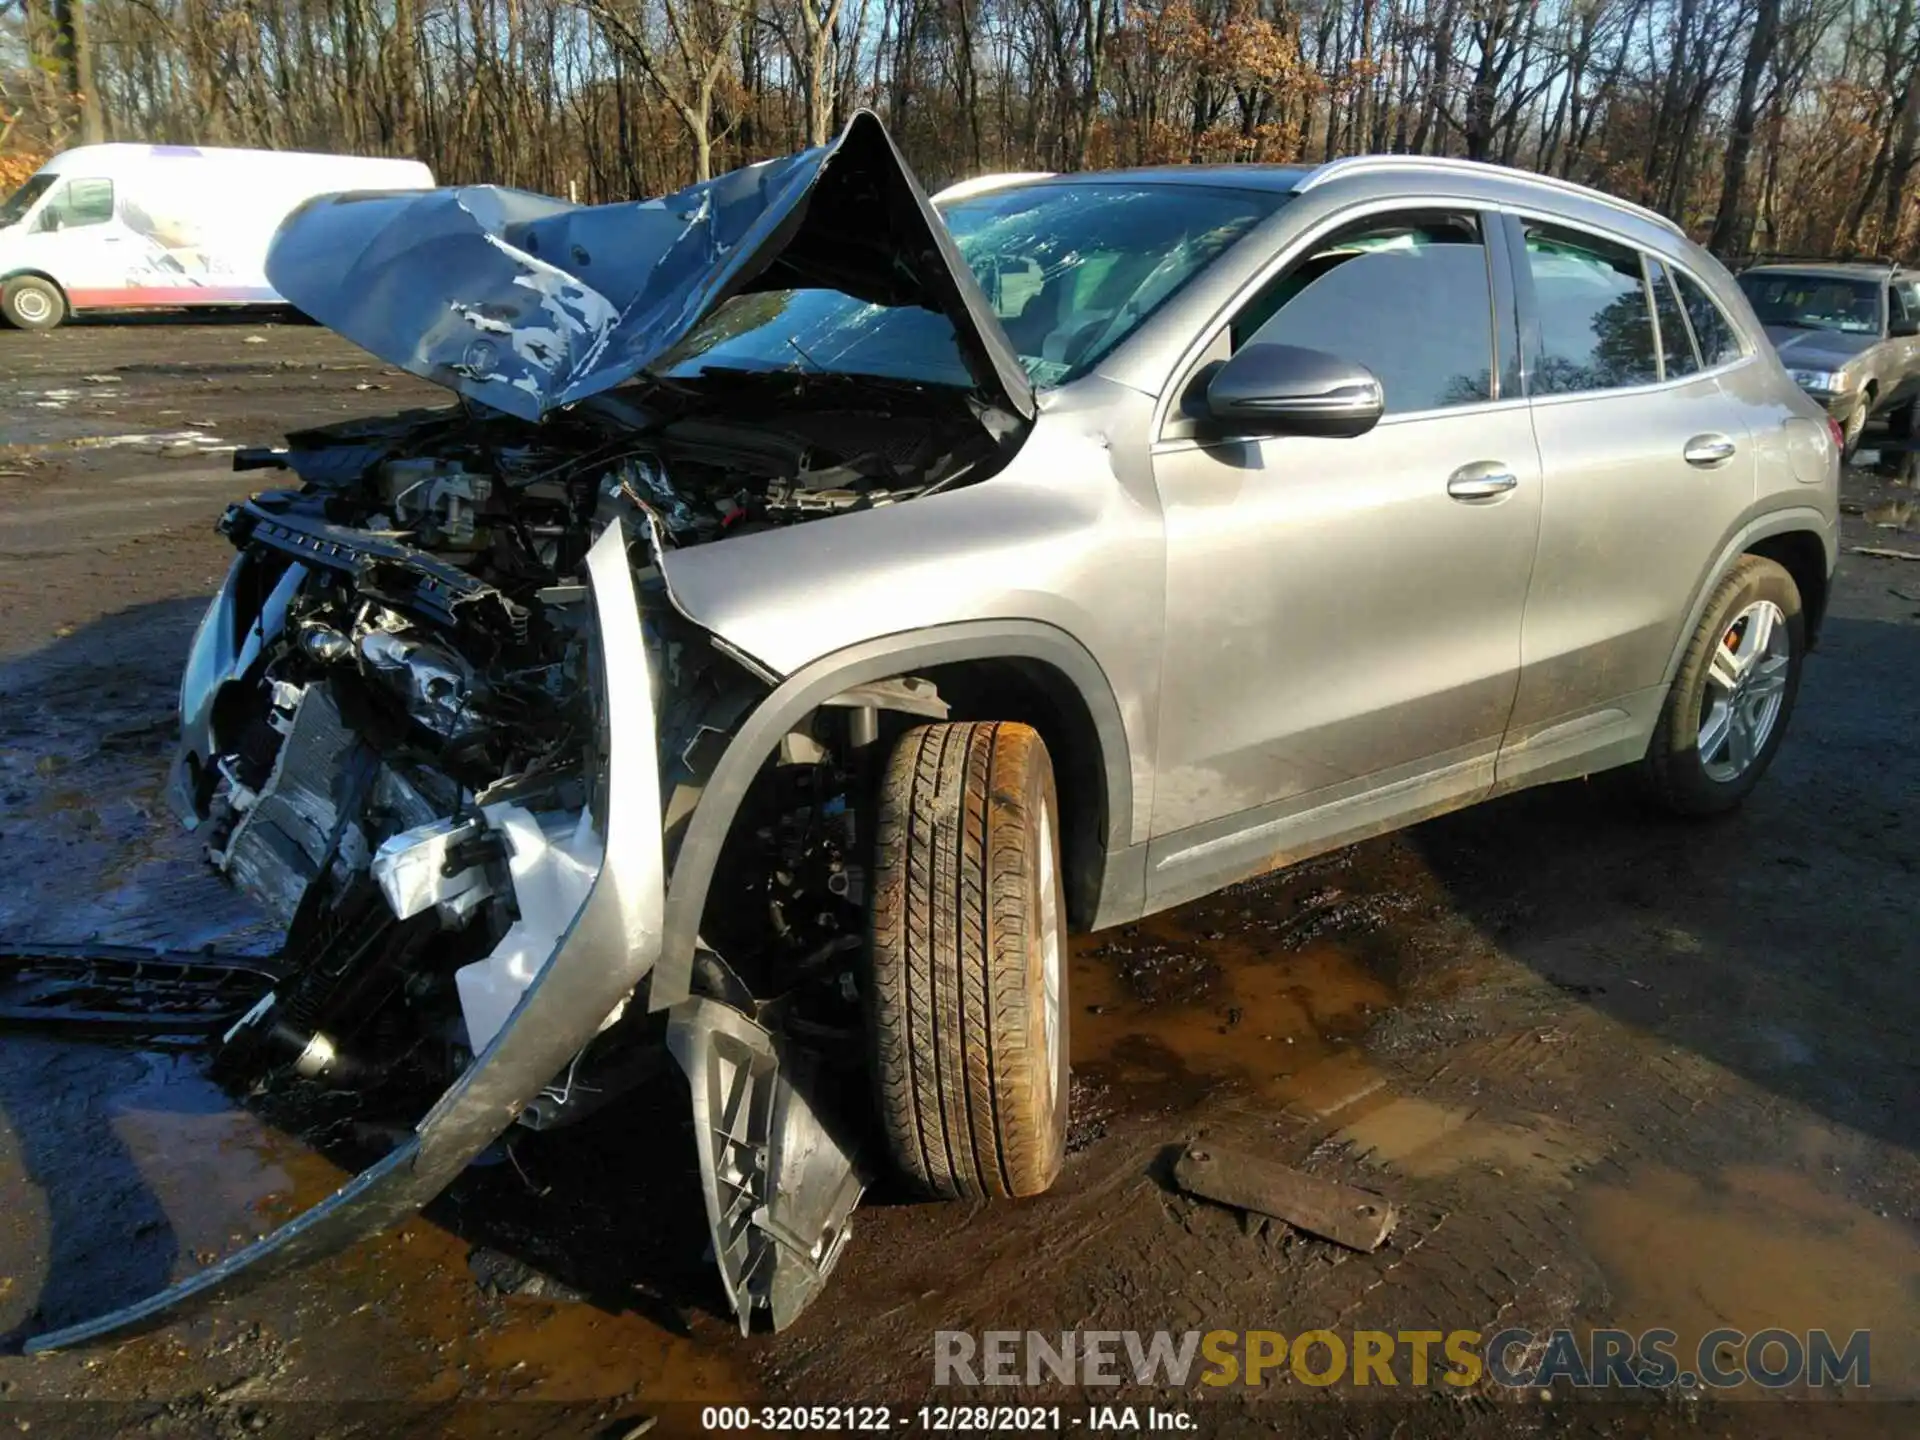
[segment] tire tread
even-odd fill
[[[877,1103],[887,1146],[915,1187],[942,1197],[1020,1196],[1046,1189],[1060,1165],[1062,1117],[1040,1103],[1043,1095],[1062,1108],[1065,1100],[1034,1069],[1047,1059],[1034,1044],[1029,948],[1037,918],[1031,880],[1038,829],[1033,804],[1053,806],[1051,766],[1037,732],[1012,722],[967,722],[916,727],[899,740],[883,778],[877,812],[869,1016]]]

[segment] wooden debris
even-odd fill
[[[1174,1165],[1174,1179],[1182,1190],[1217,1203],[1278,1218],[1304,1231],[1366,1254],[1376,1250],[1392,1231],[1398,1219],[1397,1210],[1381,1196],[1340,1183],[1317,1178],[1272,1161],[1202,1145],[1189,1146]]]
[[[1849,547],[1849,553],[1875,558],[1920,562],[1920,553],[1881,547],[1861,546]]]

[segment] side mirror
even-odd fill
[[[1326,352],[1275,343],[1248,343],[1210,375],[1205,392],[1205,413],[1219,425],[1269,433],[1341,438],[1359,436],[1373,428],[1384,412],[1384,391],[1378,379],[1366,367]]]
[[[1889,322],[1889,334],[1890,338],[1912,337],[1920,334],[1920,318],[1909,315],[1894,317]]]
[[[61,216],[58,210],[51,207],[41,213],[36,227],[39,231],[46,232],[58,231],[61,227]]]

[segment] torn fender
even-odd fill
[[[601,643],[608,754],[603,859],[588,895],[501,1030],[418,1124],[410,1139],[312,1209],[252,1245],[156,1295],[91,1321],[35,1337],[24,1347],[31,1353],[68,1347],[141,1325],[188,1301],[211,1295],[242,1275],[253,1281],[286,1272],[366,1238],[423,1207],[515,1120],[591,1038],[607,1015],[649,971],[660,952],[664,901],[661,818],[652,691],[623,523],[615,521],[592,546],[588,567]]]

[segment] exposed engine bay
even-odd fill
[[[676,611],[659,561],[673,550],[903,500],[986,470],[996,445],[967,413],[770,412],[763,423],[725,425],[694,412],[652,421],[616,395],[539,426],[457,407],[292,434],[285,450],[238,452],[235,465],[302,481],[231,507],[219,525],[241,554],[202,628],[185,685],[174,803],[204,838],[208,861],[286,924],[277,986],[221,1037],[215,1070],[235,1088],[304,1086],[356,1093],[369,1117],[417,1114],[423,1096],[458,1082],[503,1031],[581,912],[605,864],[608,756],[626,737],[611,732],[607,660],[587,563],[596,538],[623,537],[657,717],[658,826],[666,862],[711,766],[768,681]],[[567,1124],[621,1096],[676,1057],[692,1083],[717,1256],[744,1327],[761,1308],[783,1324],[811,1297],[836,1257],[861,1188],[856,1162],[863,1095],[859,974],[866,928],[864,811],[882,736],[947,710],[931,684],[909,678],[836,696],[783,739],[745,799],[714,881],[717,895],[696,956],[694,999],[651,1014],[642,983],[585,1026],[578,1046],[511,1118],[536,1130]]]
[[[288,983],[227,1039],[222,1068],[244,1082],[289,1064],[303,1076],[364,1084],[410,1067],[444,1083],[493,1037],[544,954],[528,944],[528,910],[545,907],[549,931],[578,905],[593,872],[585,818],[598,735],[590,679],[593,640],[582,568],[591,536],[621,514],[637,515],[664,547],[704,543],[904,499],[964,477],[993,453],[990,440],[899,416],[798,412],[749,427],[690,417],[661,425],[640,443],[609,402],[544,428],[452,410],[294,434],[286,451],[239,453],[238,466],[292,472],[304,488],[264,492],[230,510],[220,526],[240,550],[236,588],[264,597],[258,657],[221,689],[207,716],[206,759],[189,747],[181,758],[180,799],[205,836],[208,858],[288,925]],[[821,722],[821,735],[789,735],[755,805],[753,854],[730,856],[757,912],[728,907],[721,950],[768,987],[779,974],[816,980],[828,1012],[853,998],[848,963],[862,924],[856,784],[846,723]],[[752,700],[754,684],[674,612],[656,570],[640,592],[647,638],[670,715],[700,714],[694,747]],[[525,1123],[554,1124],[605,1085],[558,1086]],[[808,437],[838,434],[855,441],[829,450]],[[668,730],[662,754],[681,756]]]
[[[560,1127],[630,1092],[672,1059],[686,1075],[714,1256],[738,1319],[785,1325],[819,1290],[848,1237],[871,1107],[860,1044],[870,804],[882,753],[907,726],[948,712],[929,680],[897,676],[824,697],[752,755],[732,755],[735,738],[781,677],[708,632],[676,607],[671,553],[918,499],[992,476],[1018,451],[1034,399],[966,266],[876,119],[861,114],[835,144],[642,204],[587,208],[491,188],[321,198],[285,222],[268,263],[279,292],[377,354],[461,392],[461,405],[293,433],[284,449],[237,451],[234,466],[286,481],[228,509],[218,526],[240,552],[196,634],[181,687],[181,742],[170,794],[213,865],[286,926],[272,989],[220,1036],[215,1068],[235,1088],[312,1087],[353,1096],[366,1119],[422,1116],[402,1142],[324,1202],[237,1253],[128,1308],[29,1342],[49,1350],[120,1331],[244,1275],[272,1275],[360,1239],[421,1207],[510,1127]],[[723,344],[730,297],[811,287],[942,317],[971,384],[927,383],[830,370],[798,350],[793,368],[650,370],[667,347]],[[724,840],[699,842],[697,936],[673,948],[674,979],[652,996],[678,848],[723,757],[731,778]],[[539,256],[562,253],[583,268],[611,225],[623,267],[588,284]]]

